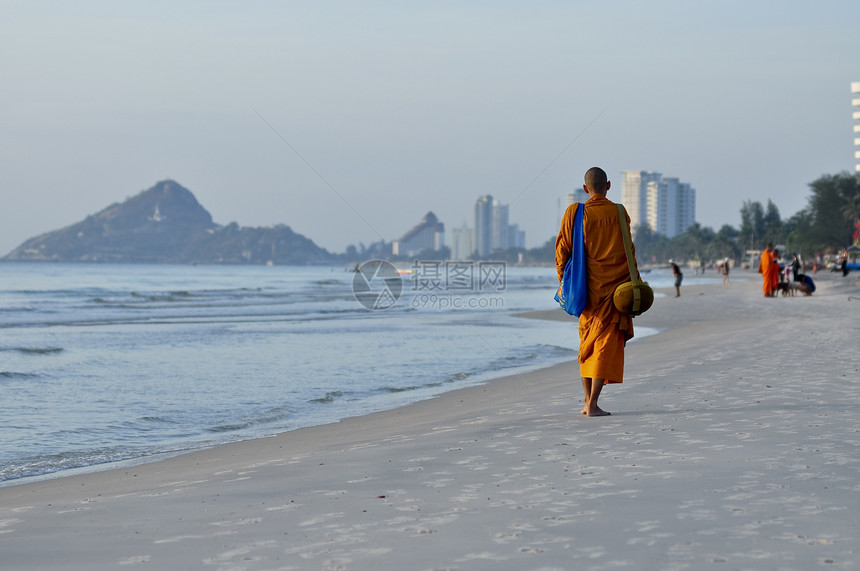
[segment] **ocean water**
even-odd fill
[[[578,339],[573,324],[524,319],[513,316],[516,312],[558,308],[552,299],[556,281],[554,268],[490,267],[485,280],[476,264],[450,275],[453,267],[407,266],[413,273],[400,276],[398,301],[386,309],[368,310],[355,296],[358,275],[342,267],[284,267],[55,264],[0,264],[0,483],[147,458],[229,442],[265,436],[403,405],[515,371],[527,371],[574,358]],[[654,288],[671,285],[671,275],[661,269],[646,276]]]

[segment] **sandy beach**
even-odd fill
[[[0,568],[29,570],[126,568],[251,570],[256,569],[773,569],[860,569],[860,275],[815,275],[818,291],[810,297],[763,299],[758,273],[737,271],[732,284],[682,287],[682,298],[662,297],[634,324],[660,329],[656,335],[636,339],[628,345],[624,384],[605,387],[600,402],[613,416],[589,419],[581,415],[582,390],[575,362],[507,377],[402,408],[258,440],[227,445],[136,466],[0,487]],[[575,321],[558,310],[527,315],[522,318],[569,319],[575,337]]]

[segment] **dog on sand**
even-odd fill
[[[784,297],[789,296],[796,296],[798,292],[806,293],[801,288],[801,284],[797,282],[780,282],[778,285],[778,289]]]

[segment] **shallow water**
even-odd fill
[[[516,318],[511,313],[554,308],[555,268],[504,268],[503,282],[427,286],[425,267],[402,276],[400,298],[389,310],[368,310],[353,295],[354,274],[341,267],[278,267],[50,264],[0,264],[0,482],[269,435],[406,404],[449,390],[488,380],[504,372],[530,370],[573,358],[577,340],[572,324]],[[670,286],[671,276],[659,270],[647,276],[654,287]]]

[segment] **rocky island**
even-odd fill
[[[214,223],[210,214],[196,199],[190,191],[173,180],[164,180],[121,203],[114,204],[76,224],[31,238],[4,257],[3,261],[98,262],[109,263],[186,263],[219,264],[312,264],[334,261],[335,256],[285,225],[257,228],[240,227],[234,222],[224,226]]]

